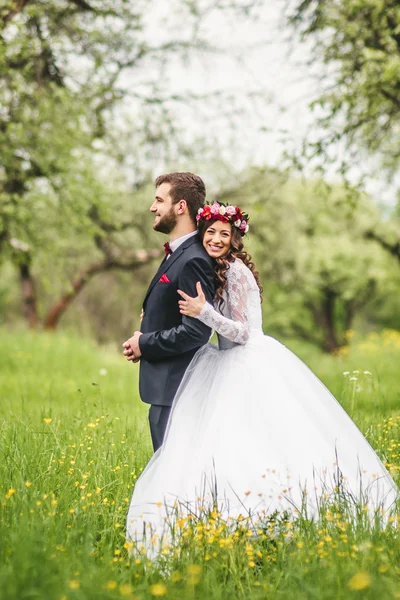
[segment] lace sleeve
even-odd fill
[[[244,265],[236,266],[237,260],[231,266],[228,272],[226,289],[227,293],[227,301],[232,319],[230,319],[222,315],[208,303],[205,304],[200,314],[197,318],[217,332],[219,334],[233,342],[244,345],[248,341],[250,329],[248,314],[248,299],[249,279],[246,271],[250,272]]]

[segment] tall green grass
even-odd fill
[[[3,332],[0,345],[0,597],[6,599],[44,598],[48,599],[129,598],[140,600],[157,597],[184,599],[267,598],[295,599],[400,598],[400,544],[396,526],[383,531],[360,523],[356,527],[338,511],[329,512],[318,525],[302,521],[291,523],[280,520],[266,524],[257,537],[250,537],[245,525],[232,534],[212,518],[195,531],[188,526],[181,551],[164,559],[164,566],[152,564],[144,557],[130,557],[125,539],[125,518],[134,483],[152,453],[147,421],[147,408],[138,397],[138,368],[113,351],[100,348],[89,341],[57,335]],[[338,397],[390,468],[397,480],[400,443],[399,395],[400,335],[392,331],[354,342],[350,350],[331,358],[296,342],[287,342]]]

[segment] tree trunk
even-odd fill
[[[337,350],[340,346],[338,332],[335,325],[335,306],[336,294],[331,290],[324,290],[323,300],[319,306],[308,304],[308,306],[313,316],[314,320],[322,335],[321,348],[326,352],[331,353]]]
[[[37,312],[37,303],[35,285],[30,270],[30,261],[28,260],[19,264],[19,268],[24,315],[30,327],[33,328],[37,326],[39,320]]]
[[[353,302],[347,302],[344,308],[345,312],[344,319],[344,334],[351,329],[354,317],[355,309],[355,303]]]

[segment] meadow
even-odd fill
[[[131,557],[125,538],[126,513],[134,483],[152,453],[147,421],[147,408],[138,397],[138,366],[128,364],[115,348],[100,347],[87,340],[60,334],[40,334],[2,330],[0,345],[0,598],[69,600],[126,598],[144,600],[160,597],[179,599],[307,599],[400,598],[400,544],[396,522],[386,529],[370,526],[363,520],[351,522],[343,512],[327,511],[319,523],[270,521],[252,538],[243,524],[235,532],[227,531],[214,515],[194,532],[189,523],[180,548],[156,565],[143,556]],[[321,355],[318,351],[295,341],[287,343],[317,374],[349,412],[399,483],[400,447],[400,332],[385,331],[362,338],[353,337],[350,346],[335,356]]]

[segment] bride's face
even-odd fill
[[[230,223],[226,223],[219,221],[214,221],[206,230],[203,239],[203,245],[209,255],[213,258],[219,258],[225,255],[229,250],[232,237],[232,226]]]

